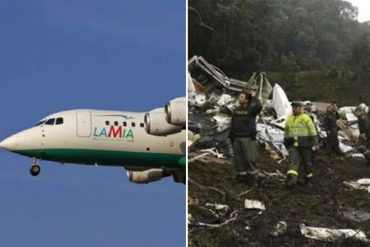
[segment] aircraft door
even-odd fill
[[[91,113],[88,111],[78,111],[77,113],[76,111],[77,130],[77,136],[82,137],[90,137],[91,135],[91,128],[92,130],[91,121]]]

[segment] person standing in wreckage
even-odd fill
[[[337,111],[337,108],[335,104],[331,104],[327,106],[326,112],[324,120],[324,127],[326,130],[327,134],[326,143],[330,151],[337,155],[341,153],[339,147],[338,133],[337,120],[339,119],[339,115]]]
[[[259,99],[253,96],[250,92],[242,91],[239,96],[239,105],[233,111],[229,136],[232,141],[232,143],[234,154],[234,162],[236,173],[236,180],[239,182],[246,182],[252,185],[256,185],[256,178],[258,174],[258,170],[256,164],[257,145],[256,138],[257,133],[256,124],[256,116],[262,111],[262,105]]]
[[[364,108],[360,105],[355,108],[355,109],[353,113],[358,118],[358,122],[360,134],[357,149],[364,155],[367,162],[367,165],[370,165],[370,119]]]
[[[287,185],[292,186],[298,183],[298,181],[304,181],[310,184],[313,176],[312,159],[313,151],[318,150],[319,148],[317,131],[314,124],[310,116],[303,112],[303,105],[299,102],[292,102],[292,114],[287,119],[284,134],[284,143],[288,150],[289,154],[289,162],[287,174]],[[304,174],[300,174],[302,170]]]
[[[360,134],[359,138],[360,143],[366,144],[365,145],[368,150],[369,148],[370,150],[370,121],[369,117],[365,112],[365,111],[361,106],[357,106],[354,111],[354,115],[358,118],[358,122]]]

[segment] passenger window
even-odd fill
[[[114,123],[115,126],[118,126],[118,122],[116,120]]]
[[[135,127],[135,122],[132,122],[131,126],[132,124],[132,127]]]
[[[57,122],[54,124],[59,125],[63,124],[64,120],[63,122],[63,118],[57,118],[56,121]]]
[[[123,126],[126,127],[127,126],[127,122],[123,122]]]
[[[144,128],[142,127],[144,127],[144,123],[140,123],[140,127]]]
[[[109,121],[105,121],[105,124],[108,126],[109,125]]]
[[[56,118],[52,118],[48,120],[44,123],[47,125],[54,125],[55,119]]]

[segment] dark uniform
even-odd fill
[[[363,113],[363,114],[361,117],[357,116],[358,118],[358,122],[360,134],[360,137],[359,142],[357,147],[358,151],[359,151],[364,155],[368,165],[370,165],[370,120],[368,114]],[[361,136],[362,135],[366,138],[362,138]]]
[[[250,101],[246,108],[240,106],[236,108],[233,112],[231,123],[230,133],[230,137],[232,141],[233,145],[234,153],[234,160],[237,176],[244,176],[251,175],[255,176],[258,171],[256,167],[256,136],[257,132],[256,127],[256,117],[260,112],[262,108],[262,105],[258,98],[251,97]]]
[[[330,151],[334,152],[338,154],[340,153],[338,135],[337,120],[339,119],[339,115],[337,111],[327,111],[324,120],[324,128],[325,128],[327,132],[327,136],[326,143]]]
[[[364,116],[358,120],[359,130],[360,130],[360,134],[364,134],[366,138],[364,145],[365,144],[368,150],[369,148],[370,150],[370,121],[368,115],[364,114]]]

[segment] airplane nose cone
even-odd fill
[[[7,138],[0,143],[0,147],[10,151],[14,150],[15,148],[19,146],[17,143],[18,142],[17,139],[18,139],[17,136],[12,136],[8,138]]]

